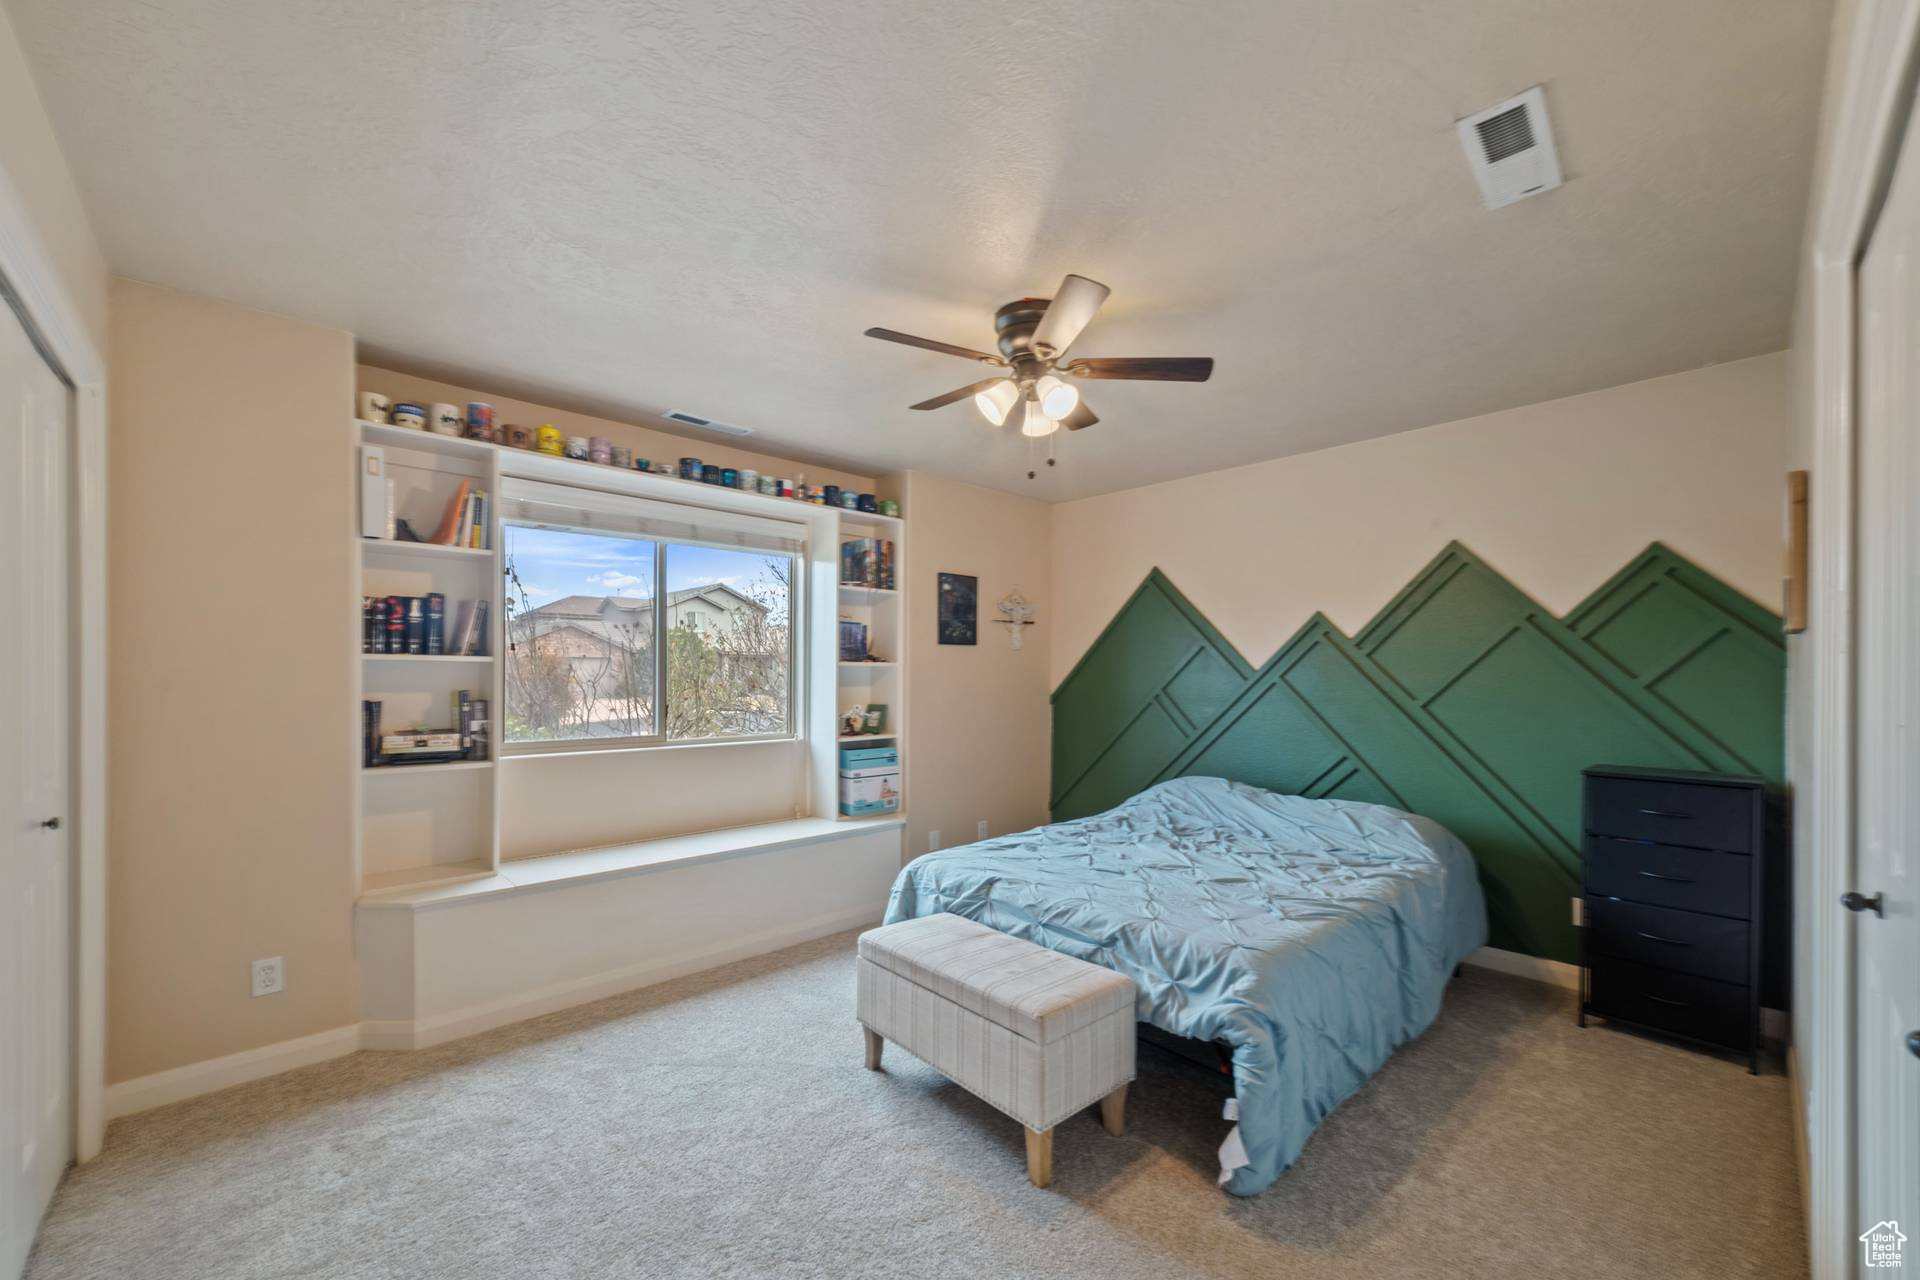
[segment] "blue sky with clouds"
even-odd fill
[[[533,608],[568,595],[619,596],[643,599],[651,595],[654,576],[652,543],[622,538],[507,525],[505,529],[507,555]],[[667,555],[668,591],[719,582],[751,595],[757,586],[771,586],[769,570],[784,557],[700,547],[674,546]],[[509,598],[516,612],[520,606],[513,584],[508,582]]]

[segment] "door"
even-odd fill
[[[1884,206],[1859,269],[1860,328],[1855,545],[1856,553],[1855,858],[1853,889],[1843,905],[1853,912],[1855,1128],[1857,1137],[1856,1232],[1890,1221],[1913,1240],[1903,1261],[1907,1270],[1920,1263],[1920,882],[1920,800],[1914,783],[1920,776],[1920,128],[1915,120],[1908,129]]]
[[[18,1276],[45,1207],[71,1158],[73,1127],[73,897],[68,812],[70,718],[67,503],[70,478],[70,392],[41,357],[13,312],[0,304],[0,1198],[0,1278]]]

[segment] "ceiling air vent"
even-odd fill
[[[1496,209],[1561,185],[1562,177],[1549,123],[1543,88],[1539,85],[1455,123],[1487,208]]]
[[[662,415],[666,420],[700,429],[733,436],[744,436],[752,434],[753,428],[716,421],[681,411],[669,411]]]

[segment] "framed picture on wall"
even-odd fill
[[[938,610],[938,643],[942,645],[975,645],[977,641],[977,576],[942,572],[938,576],[937,606]]]

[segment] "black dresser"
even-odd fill
[[[1770,935],[1784,933],[1780,806],[1764,780],[1750,777],[1603,765],[1583,770],[1583,894],[1581,1025],[1592,1014],[1748,1055],[1750,1071],[1757,1071],[1762,997],[1784,1004],[1783,957]]]

